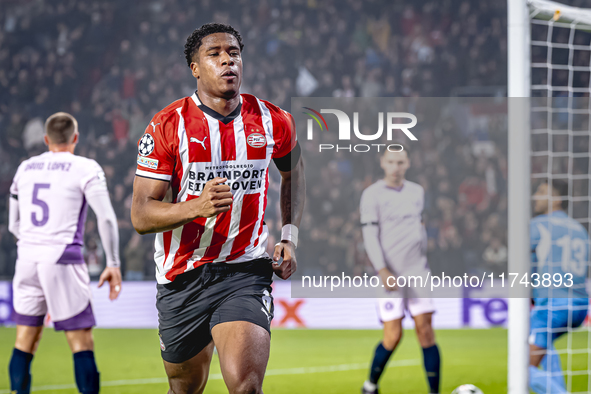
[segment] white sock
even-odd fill
[[[377,389],[377,384],[375,384],[369,381],[365,381],[364,384],[364,389],[367,391],[373,391]]]

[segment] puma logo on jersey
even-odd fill
[[[207,138],[207,136],[205,136],[203,140],[204,141],[201,141],[198,139],[194,137],[190,137],[190,142],[196,142],[202,145],[203,149],[206,150],[206,147],[204,143]]]
[[[270,324],[272,317],[270,314],[271,313],[272,303],[272,299],[270,293],[266,290],[265,289],[263,295],[262,299],[264,307],[261,307],[261,309],[265,314],[267,317],[269,324]]]
[[[267,310],[267,311],[271,312],[272,300],[270,293],[269,294],[268,290],[264,290],[262,299],[263,303],[263,304]]]
[[[268,320],[268,324],[269,323],[271,322],[271,318],[270,314],[266,311],[264,307],[261,307],[262,312],[265,314]]]
[[[151,122],[150,124],[153,128],[153,132],[155,133],[155,129],[157,125],[160,125],[160,123],[156,124],[153,123],[155,122]]]

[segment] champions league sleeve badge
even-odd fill
[[[152,136],[147,133],[142,136],[142,137],[139,143],[138,150],[139,154],[142,156],[147,156],[151,154],[153,152],[154,148],[154,140]]]

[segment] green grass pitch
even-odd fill
[[[314,393],[331,394],[358,393],[365,378],[373,350],[382,335],[378,330],[292,330],[278,329],[273,331],[270,358],[263,390],[269,394]],[[102,387],[101,394],[166,393],[167,385],[159,351],[159,344],[156,330],[116,330],[96,329],[95,334],[96,356],[101,374]],[[449,393],[460,384],[471,383],[481,388],[485,394],[506,393],[507,333],[505,329],[466,330],[438,330],[436,334],[442,355],[442,393]],[[32,368],[34,393],[76,394],[71,357],[64,335],[46,328]],[[413,331],[406,331],[402,342],[393,357],[380,383],[382,394],[405,393],[428,393],[422,365],[422,355]],[[9,393],[7,368],[15,334],[14,328],[0,328],[0,394]],[[228,393],[221,378],[217,356],[213,357],[210,380],[204,393]],[[572,335],[572,348],[587,349],[587,332],[583,331]],[[572,356],[573,369],[587,370],[587,352]],[[587,374],[573,380],[574,388],[586,390]],[[565,348],[568,339],[564,338],[557,343],[557,348]]]

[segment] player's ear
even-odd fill
[[[79,139],[79,134],[80,133],[76,132],[73,137],[72,142],[72,144],[77,144]]]
[[[46,135],[44,135],[44,141],[45,145],[49,146],[50,142],[48,136]]]
[[[197,62],[192,62],[190,68],[191,66],[192,75],[197,79],[199,79],[199,66]]]

